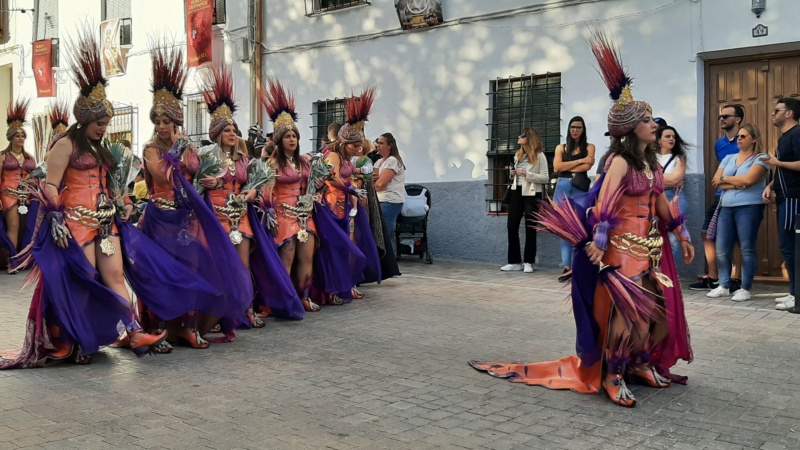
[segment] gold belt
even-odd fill
[[[66,208],[66,216],[71,220],[79,222],[83,225],[92,228],[98,228],[102,226],[110,225],[116,210],[113,204],[110,209],[106,209],[101,211],[96,211],[80,206]]]
[[[177,210],[177,202],[162,198],[155,198],[151,201],[159,208],[163,210]]]
[[[664,274],[660,270],[660,263],[662,256],[662,247],[664,243],[663,237],[659,234],[654,233],[651,228],[650,238],[641,237],[629,232],[621,235],[612,236],[609,240],[610,245],[622,251],[627,252],[636,257],[641,258],[648,258],[650,261],[650,269],[657,280],[666,287],[673,287],[672,281]]]
[[[243,237],[240,231],[238,230],[243,213],[246,211],[247,205],[242,202],[235,195],[231,194],[228,198],[225,206],[213,205],[216,212],[228,220],[231,230],[229,234],[231,241],[234,245],[238,245],[243,241]]]
[[[307,225],[313,209],[313,199],[305,195],[299,198],[297,205],[291,205],[284,203],[280,204],[277,209],[276,212],[283,214],[286,218],[297,220],[300,230],[298,233],[298,240],[305,243],[308,239]]]

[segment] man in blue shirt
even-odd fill
[[[797,120],[800,116],[800,101],[796,98],[780,98],[772,114],[772,123],[782,132],[778,142],[775,156],[765,155],[763,161],[776,168],[774,179],[765,189],[762,197],[766,202],[777,201],[777,224],[780,249],[785,261],[790,283],[790,292],[788,296],[777,299],[776,309],[800,314],[800,309],[795,301],[795,220],[800,208],[800,125]]]
[[[722,137],[715,143],[715,152],[718,164],[727,155],[738,153],[737,135],[744,119],[744,109],[742,105],[736,104],[726,104],[720,108],[720,113],[718,117],[720,126],[724,133]],[[718,188],[706,212],[705,220],[701,231],[703,235],[704,249],[708,271],[707,275],[697,282],[688,286],[691,290],[714,290],[718,285],[718,274],[716,258],[716,249],[714,241],[709,240],[706,235],[710,223],[719,203],[722,191]],[[735,285],[735,280],[730,281]],[[729,287],[739,289],[736,286]],[[736,263],[737,267],[741,264]]]

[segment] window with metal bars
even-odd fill
[[[58,0],[38,0],[35,8],[36,20],[36,40],[40,40],[58,37]]]
[[[207,112],[207,107],[200,94],[194,94],[185,97],[186,103],[185,113],[184,130],[188,137],[199,147],[202,140],[208,139],[208,126],[209,116]]]
[[[507,212],[507,206],[501,203],[510,180],[508,166],[512,165],[514,156],[519,147],[517,140],[523,128],[534,128],[542,139],[550,173],[552,174],[552,162],[555,148],[560,142],[561,73],[549,73],[544,75],[528,75],[492,80],[488,95],[490,99],[489,115],[488,164],[488,179],[486,200],[490,213],[500,214]]]
[[[365,0],[305,0],[306,15],[321,14],[355,6],[366,5],[370,5],[370,2]]]
[[[313,122],[311,139],[315,150],[321,149],[328,144],[328,126],[334,123],[344,124],[345,120],[345,99],[326,99],[326,100],[314,102],[312,110]]]
[[[119,103],[114,103],[114,115],[109,122],[106,131],[106,137],[113,142],[124,140],[131,142],[131,150],[136,154],[142,156],[142,150],[139,146],[138,137],[134,124],[138,124],[138,107]]]
[[[128,47],[132,46],[132,25],[131,0],[103,0],[101,11],[102,20],[120,19],[120,45],[124,47]]]
[[[214,0],[214,15],[212,24],[217,25],[226,24],[226,0]]]

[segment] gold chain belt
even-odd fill
[[[18,199],[22,202],[27,201],[30,195],[29,191],[26,189],[21,189],[5,188],[3,191],[4,194],[14,198]]]
[[[673,284],[669,278],[660,271],[660,263],[662,256],[662,247],[664,244],[664,238],[659,234],[651,233],[651,237],[646,238],[630,233],[612,236],[608,241],[612,246],[618,249],[629,253],[638,258],[648,258],[650,261],[650,267],[655,278],[662,284],[667,287],[673,287]]]
[[[114,204],[109,201],[105,194],[101,193],[98,198],[98,203],[97,210],[93,210],[82,206],[68,207],[64,211],[68,219],[78,222],[85,226],[98,229],[98,235],[101,239],[100,244],[101,253],[110,256],[116,253],[116,247],[108,238],[111,234],[113,220],[116,210]]]
[[[302,197],[295,206],[283,203],[278,207],[276,212],[283,214],[286,218],[297,220],[300,230],[298,233],[298,240],[301,242],[307,242],[308,238],[307,224],[313,209],[313,200],[304,201]]]
[[[151,201],[159,208],[163,210],[177,210],[177,202],[173,201],[163,198],[155,198]]]
[[[243,239],[242,233],[238,230],[240,222],[244,212],[246,211],[247,205],[238,200],[235,195],[231,194],[228,198],[225,206],[213,205],[216,212],[223,216],[228,220],[231,229],[229,236],[233,244],[237,245],[241,243]]]

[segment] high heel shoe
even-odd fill
[[[353,299],[362,299],[364,298],[364,294],[357,289],[358,288],[354,287],[351,290],[351,294]]]
[[[627,407],[634,407],[636,403],[636,400],[631,391],[627,387],[621,374],[614,374],[608,373],[603,381],[603,386],[608,396],[612,402],[620,406]]]
[[[318,304],[314,303],[311,299],[307,297],[302,300],[303,308],[304,306],[305,311],[310,312],[316,312],[320,310],[321,308]]]
[[[254,312],[253,308],[251,307],[246,310],[246,315],[249,321],[251,328],[257,328],[255,329],[264,328],[265,324]]]
[[[345,302],[339,295],[334,293],[335,294],[331,294],[329,298],[328,303],[335,306],[340,306],[345,304]]]
[[[258,317],[262,319],[270,316],[271,314],[271,308],[267,306],[263,306],[259,309],[261,310],[256,314],[257,316]]]
[[[184,328],[176,337],[178,341],[187,346],[196,349],[207,349],[210,345],[210,343],[202,338],[199,333],[195,330]]]
[[[75,364],[82,365],[87,365],[92,363],[93,359],[93,355],[84,354],[80,346],[75,346],[75,349],[70,356],[71,361]]]
[[[129,338],[131,349],[136,355],[138,357],[142,357],[147,354],[152,353],[152,354],[156,353],[156,349],[164,340],[166,336],[166,330],[157,335],[145,333],[140,327],[139,329],[129,333]]]
[[[662,376],[656,372],[655,368],[649,365],[641,364],[636,364],[629,368],[628,374],[632,382],[646,385],[655,388],[668,388],[671,384],[671,380]]]

